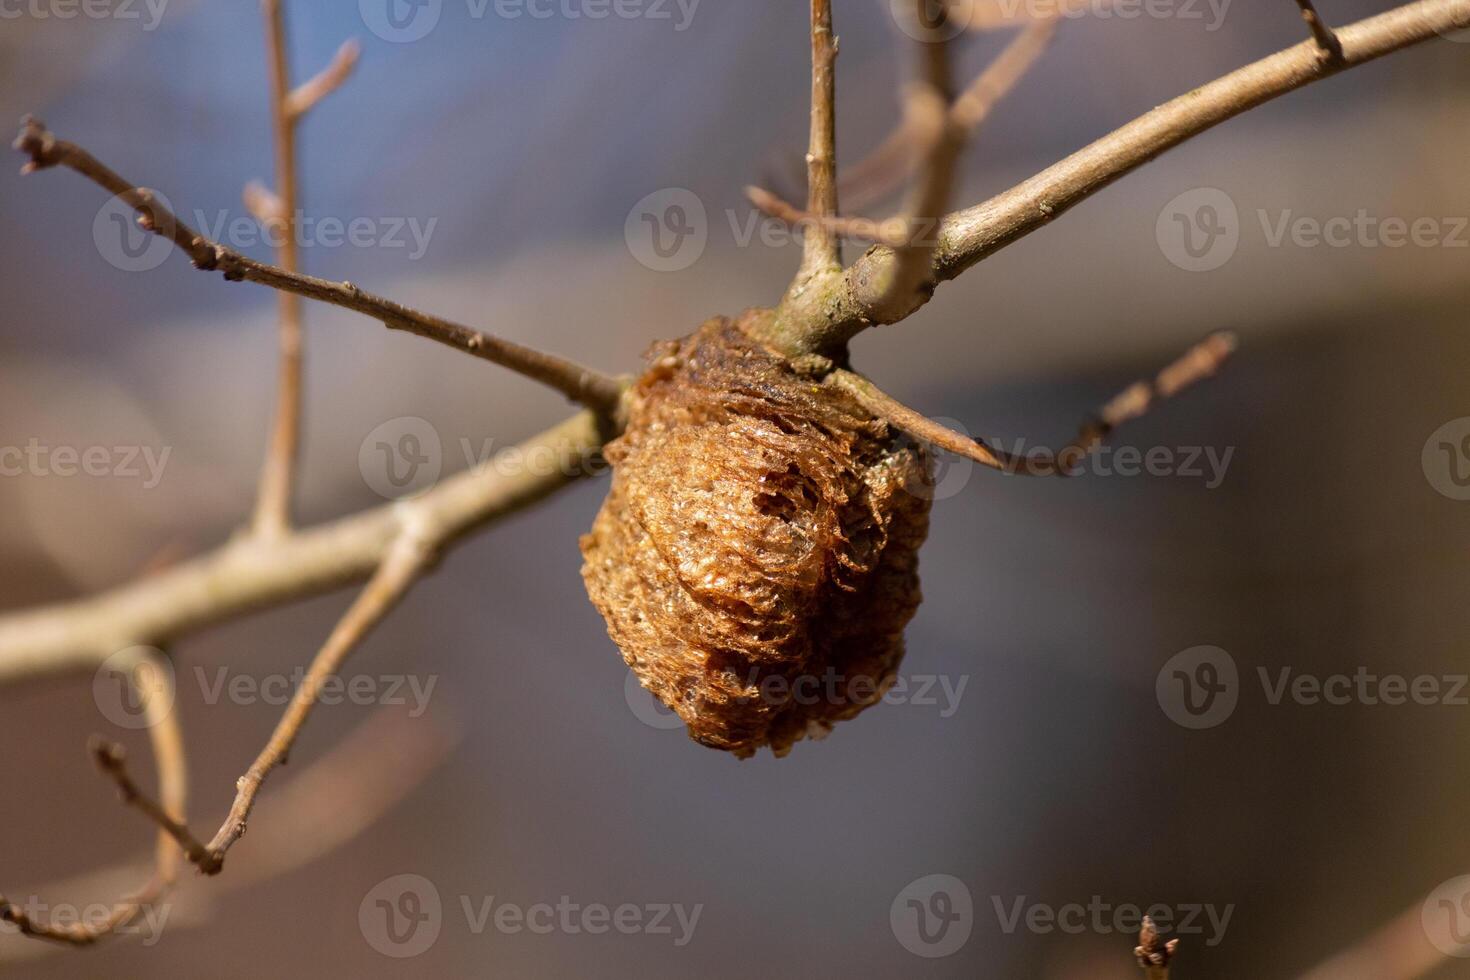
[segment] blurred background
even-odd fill
[[[1113,454],[1076,481],[1030,482],[946,462],[921,567],[926,600],[908,631],[903,692],[783,759],[737,760],[693,744],[636,690],[581,587],[577,546],[607,486],[590,480],[462,544],[369,640],[346,671],[410,698],[390,742],[452,732],[453,750],[371,825],[289,862],[278,851],[351,817],[352,798],[320,794],[312,819],[268,830],[290,784],[380,708],[349,702],[319,711],[220,878],[185,884],[162,931],[76,954],[0,932],[0,970],[22,977],[848,976],[1130,978],[1138,906],[1172,910],[1183,946],[1175,978],[1296,977],[1396,920],[1390,960],[1325,976],[1467,975],[1434,923],[1467,928],[1470,705],[1466,701],[1470,525],[1469,188],[1470,38],[1427,43],[1269,104],[1192,141],[971,271],[907,322],[860,337],[854,363],[908,403],[979,435],[1059,447],[1091,408],[1215,328],[1239,331],[1243,349],[1219,378],[1122,431],[1116,445],[1154,453],[1152,468]],[[780,297],[800,251],[751,213],[740,188],[761,181],[795,195],[806,126],[806,4],[647,0],[601,18],[597,2],[402,4],[391,22],[374,0],[288,3],[293,71],[304,79],[352,35],[364,45],[358,73],[301,127],[301,200],[309,218],[369,221],[357,244],[307,236],[304,269],[612,370],[633,370],[648,343]],[[22,178],[0,173],[0,447],[133,447],[165,465],[68,476],[41,462],[0,478],[0,602],[13,609],[93,592],[224,540],[249,514],[273,394],[276,303],[267,290],[121,250],[99,189],[63,171]],[[0,119],[31,112],[211,229],[245,217],[240,187],[271,172],[265,53],[257,4],[159,0],[64,19],[56,0],[26,0],[0,18]],[[1181,0],[1074,21],[982,131],[967,159],[963,203],[982,200],[1163,101],[1305,36],[1295,4]],[[373,431],[426,419],[447,474],[566,415],[561,398],[507,372],[331,308],[310,306],[302,523],[383,503],[359,451]],[[109,721],[84,674],[0,689],[0,892],[75,907],[113,897],[88,872],[146,858],[151,831],[92,770],[83,747],[94,730],[124,741],[149,777],[146,739]],[[215,820],[280,713],[262,698],[217,696],[219,677],[258,685],[306,663],[350,598],[344,591],[191,635],[174,649],[197,823]],[[853,162],[895,124],[907,61],[886,0],[837,0],[839,152]],[[639,927],[593,934],[573,915],[547,933],[496,923],[494,910],[558,904],[638,908]],[[681,191],[699,203],[694,237],[671,260],[650,260],[639,217]],[[1182,700],[1204,657],[1227,688],[1225,707],[1202,720]],[[1383,677],[1435,678],[1438,695],[1394,706],[1373,695]],[[407,944],[383,922],[381,900],[404,914],[439,904],[431,929]],[[1388,2],[1333,0],[1318,5],[1338,25],[1389,8]],[[962,41],[967,77],[1000,48],[1002,33]],[[1375,677],[1332,705],[1309,693],[1338,675]],[[389,770],[394,744],[356,763]],[[434,686],[415,716],[407,682]],[[1394,247],[1393,218],[1423,233]]]

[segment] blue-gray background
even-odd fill
[[[1452,674],[1466,671],[1468,504],[1438,494],[1420,463],[1430,432],[1469,413],[1466,248],[1269,247],[1256,214],[1466,216],[1470,45],[1443,39],[1270,104],[1178,150],[948,286],[915,318],[859,340],[856,363],[911,403],[982,433],[1056,444],[1089,408],[1215,327],[1238,329],[1245,346],[1224,377],[1123,432],[1127,445],[1234,449],[1225,480],[1095,475],[1053,485],[976,472],[936,507],[904,673],[966,683],[955,712],[913,703],[880,706],[786,758],[738,762],[640,722],[623,697],[626,672],[580,588],[576,544],[605,488],[592,481],[463,544],[366,645],[351,671],[440,678],[428,715],[456,719],[465,741],[414,794],[354,840],[283,878],[221,895],[208,921],[169,932],[150,950],[127,941],[10,964],[23,977],[946,976],[1135,977],[1127,934],[1004,929],[996,904],[1201,903],[1234,910],[1222,943],[1185,935],[1181,978],[1295,976],[1416,904],[1470,861],[1463,828],[1470,707],[1269,704],[1255,672]],[[779,296],[797,251],[737,241],[746,182],[790,184],[805,130],[805,4],[705,0],[683,19],[506,18],[446,0],[436,29],[413,43],[389,43],[366,30],[356,2],[290,2],[292,58],[298,77],[324,63],[346,35],[363,39],[359,72],[302,127],[302,202],[314,216],[436,219],[427,250],[308,248],[307,269],[613,369],[630,370],[648,342]],[[56,600],[128,579],[165,545],[200,550],[228,535],[249,508],[273,388],[273,297],[194,272],[177,256],[147,274],[116,270],[92,242],[100,192],[65,172],[19,178],[5,166],[0,194],[0,444],[171,446],[161,485],[87,477],[0,478],[3,605]],[[180,207],[240,216],[240,185],[271,171],[260,16],[255,4],[172,0],[152,31],[141,21],[0,18],[0,118],[31,111]],[[969,159],[964,200],[979,200],[1164,100],[1302,36],[1293,4],[1234,2],[1224,15],[1076,21],[982,132]],[[362,438],[385,419],[421,415],[441,433],[450,469],[462,438],[501,447],[562,416],[566,406],[524,380],[332,309],[310,308],[305,520],[379,504],[357,468]],[[149,833],[86,765],[85,736],[107,729],[83,676],[0,691],[0,889],[15,896],[142,852]],[[840,150],[852,161],[896,118],[901,49],[883,0],[838,0]],[[461,902],[702,903],[692,943],[677,948],[668,936],[474,933],[459,905]],[[262,676],[306,661],[349,598],[344,592],[201,633],[177,645],[178,664]],[[197,814],[217,814],[277,716],[270,705],[210,705],[187,683],[181,695]],[[1226,648],[1246,679],[1239,710],[1220,728],[1190,732],[1170,722],[1155,697],[1155,675],[1174,653],[1203,643]],[[434,948],[410,960],[382,957],[359,931],[358,904],[379,881],[402,872],[427,876],[445,899],[446,923]],[[1243,216],[1238,254],[1209,274],[1176,269],[1156,242],[1156,216],[1180,192],[1220,187]],[[645,269],[624,242],[624,218],[647,193],[688,187],[708,209],[709,247],[678,274]],[[969,942],[942,960],[911,955],[890,928],[890,906],[908,883],[934,873],[963,880],[975,905]],[[345,705],[314,718],[291,767],[318,757],[370,709]],[[965,70],[976,70],[1004,39],[986,34],[965,41]],[[1388,6],[1345,0],[1319,5],[1338,23]],[[254,860],[250,836],[230,856],[232,868]],[[0,970],[23,941],[0,934]]]

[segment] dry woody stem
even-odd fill
[[[847,391],[874,415],[884,419],[914,437],[1002,472],[1031,476],[1070,476],[1076,473],[1083,459],[1098,448],[1117,427],[1144,414],[1155,402],[1173,397],[1192,385],[1215,375],[1236,347],[1235,337],[1227,333],[1214,333],[1159,373],[1154,380],[1137,382],[1115,396],[1081,427],[1076,438],[1057,453],[1038,451],[1025,455],[1013,455],[940,425],[882,392],[868,378],[841,368],[828,375],[826,383]]]
[[[811,0],[811,104],[809,146],[806,159],[808,180],[808,212],[820,216],[831,216],[837,214],[835,102],[835,63],[839,43],[833,33],[830,0]],[[835,233],[819,226],[809,229],[803,244],[803,255],[798,282],[818,273],[841,268],[840,245]]]
[[[66,945],[88,946],[131,924],[147,907],[161,900],[177,881],[180,858],[176,829],[183,826],[187,795],[187,764],[179,719],[173,708],[172,675],[157,654],[140,654],[136,662],[120,665],[143,711],[158,773],[160,802],[147,801],[145,810],[160,828],[154,850],[154,870],[146,883],[114,903],[108,914],[99,920],[62,924],[42,921],[32,916],[23,906],[11,903],[0,895],[0,920],[14,924],[22,934]],[[101,769],[115,778],[126,802],[135,803],[146,799],[122,769],[122,748],[95,740],[89,748]]]
[[[347,81],[361,54],[356,41],[345,41],[328,67],[298,88],[292,90],[283,0],[262,0],[271,82],[270,96],[277,191],[271,192],[254,181],[245,188],[245,206],[264,224],[280,224],[286,227],[276,254],[279,266],[291,274],[299,271],[300,260],[295,224],[299,203],[296,142],[296,127],[308,111]],[[253,528],[257,534],[280,535],[291,524],[291,500],[299,461],[302,407],[303,337],[301,296],[281,290],[278,294],[279,336],[279,375],[273,426],[260,477]]]
[[[64,165],[99,185],[139,212],[139,226],[172,241],[200,270],[221,272],[226,280],[253,282],[365,314],[393,329],[408,331],[500,365],[562,392],[570,399],[602,413],[616,412],[623,385],[618,379],[560,357],[480,332],[452,321],[426,314],[362,290],[350,282],[335,282],[295,273],[277,266],[253,260],[200,235],[163,206],[151,192],[126,181],[85,150],[53,136],[40,120],[27,116],[14,146],[31,157],[23,173]]]

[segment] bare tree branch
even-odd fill
[[[227,852],[246,832],[248,821],[265,778],[285,760],[317,703],[322,685],[340,670],[341,665],[378,623],[393,609],[438,555],[436,532],[429,527],[409,521],[394,539],[371,579],[341,619],[315,658],[264,749],[237,783],[237,795],[226,818],[208,845],[202,844],[190,830],[141,792],[127,772],[121,747],[98,741],[93,748],[100,768],[116,781],[124,802],[139,809],[182,847],[187,858],[208,876],[220,873]]]
[[[218,898],[225,893],[284,876],[322,857],[361,834],[421,783],[424,777],[441,763],[459,739],[457,725],[440,717],[409,718],[401,709],[380,708],[319,759],[278,788],[264,794],[262,801],[271,818],[252,832],[252,860],[219,879],[211,879],[208,890],[182,882],[167,922],[171,932],[208,922]],[[139,860],[134,860],[42,887],[41,894],[105,894],[138,873]],[[32,959],[62,947],[58,944],[0,943],[0,965]],[[177,863],[181,853],[170,838],[167,843]]]
[[[176,883],[181,853],[166,825],[183,825],[187,794],[187,767],[182,738],[171,689],[172,675],[160,662],[158,654],[141,655],[123,671],[142,707],[158,773],[160,803],[149,801],[150,815],[161,827],[155,849],[153,874],[145,884],[115,903],[106,916],[99,920],[64,924],[38,921],[21,905],[13,904],[0,895],[0,921],[12,922],[23,935],[73,946],[89,946],[131,924],[145,908],[159,901]],[[121,764],[121,747],[92,747],[99,764],[108,767],[114,758]],[[136,796],[142,794],[129,779],[128,786]]]
[[[617,411],[623,385],[618,379],[559,357],[475,330],[451,321],[419,312],[385,298],[365,292],[349,282],[335,282],[295,273],[267,263],[257,262],[200,235],[164,207],[151,192],[127,182],[78,145],[56,139],[38,119],[27,116],[14,146],[32,158],[21,170],[26,173],[55,166],[65,166],[90,179],[139,212],[139,223],[144,229],[172,240],[200,270],[221,272],[227,280],[253,282],[369,315],[389,328],[411,332],[503,366],[564,393],[570,399],[607,415]]]
[[[806,159],[808,180],[808,212],[820,216],[836,215],[837,211],[835,128],[835,61],[839,45],[832,31],[831,0],[810,0],[811,72],[811,100],[809,146]],[[817,225],[808,227],[803,242],[803,256],[797,280],[800,284],[820,273],[841,269],[840,242],[835,233]]]
[[[579,478],[601,471],[596,452],[616,432],[585,411],[516,446],[518,465],[499,467],[495,461],[446,479],[419,497],[386,505],[276,539],[240,536],[206,555],[108,591],[79,600],[0,616],[0,685],[26,677],[72,669],[93,669],[112,653],[147,635],[160,643],[255,609],[295,601],[364,579],[376,569],[406,521],[427,522],[445,546],[477,528],[538,501]]]
[[[123,804],[136,808],[176,844],[190,861],[197,864],[208,857],[207,848],[191,835],[184,820],[170,811],[166,806],[153,800],[133,780],[126,766],[126,753],[121,745],[96,737],[89,742],[89,749],[99,770],[115,783]]]
[[[279,325],[279,364],[273,424],[261,471],[252,528],[256,533],[268,535],[283,534],[291,522],[291,500],[300,449],[303,355],[301,296],[280,290],[277,294]],[[298,204],[295,121],[286,108],[291,88],[283,0],[262,0],[271,82],[271,105],[276,189],[272,205],[277,214],[271,224],[279,223],[285,227],[276,251],[277,263],[291,274],[300,270],[295,220]]]
[[[1213,334],[1166,368],[1152,381],[1140,381],[1119,393],[1082,426],[1076,439],[1057,453],[1039,451],[1022,455],[1010,454],[937,424],[883,392],[866,377],[844,369],[833,370],[825,381],[850,393],[864,408],[916,438],[1003,472],[1032,476],[1074,476],[1082,459],[1098,448],[1117,427],[1144,414],[1157,401],[1171,398],[1186,388],[1214,375],[1236,347],[1233,334]]]
[[[948,111],[953,94],[948,40],[942,24],[926,24],[923,14],[928,0],[912,0],[910,32],[918,39],[919,78],[909,95],[906,118],[917,120],[918,132],[932,131],[918,176],[905,208],[903,241],[892,250],[893,262],[885,269],[888,281],[875,285],[874,308],[898,319],[919,302],[914,296],[927,279],[937,241],[935,233],[940,217],[947,208],[956,178],[957,163],[965,145],[966,132]]]
[[[1341,63],[1327,64],[1314,41],[1307,41],[1223,76],[1151,111],[1015,187],[979,205],[948,215],[942,222],[930,277],[933,284],[953,279],[978,262],[1040,228],[1081,201],[1169,149],[1253,107],[1341,71],[1444,34],[1470,27],[1470,0],[1419,0],[1337,30],[1344,51]],[[895,261],[894,250],[877,245],[853,263],[831,288],[786,296],[768,339],[790,355],[836,349],[861,330],[885,322],[876,308]]]
[[[394,608],[438,554],[437,531],[409,522],[390,546],[376,572],[332,632],[315,659],[264,749],[237,783],[237,794],[229,813],[201,859],[191,852],[188,856],[208,875],[221,871],[225,854],[244,834],[262,784],[273,769],[285,761],[318,700],[322,684],[339,671],[342,664],[377,624]]]

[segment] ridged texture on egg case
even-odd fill
[[[731,321],[717,317],[680,342],[658,346],[632,392],[627,428],[605,451],[614,473],[610,490],[590,532],[581,538],[586,588],[628,664],[644,687],[681,717],[694,740],[744,756],[767,744],[779,757],[805,735],[819,736],[882,698],[903,655],[903,630],[920,602],[916,554],[927,533],[932,481],[925,451],[838,391],[794,370],[786,360],[750,339]]]

